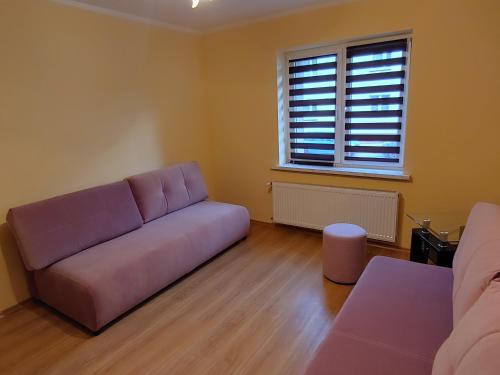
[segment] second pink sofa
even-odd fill
[[[11,209],[8,214],[7,221],[15,237],[25,266],[31,275],[34,296],[94,331],[99,330],[114,319],[197,267],[248,234],[249,226],[249,215],[246,208],[207,200],[208,193],[197,163],[187,163],[132,177],[126,180],[65,195]]]
[[[470,374],[495,375],[500,372],[500,206],[480,202],[472,210],[455,256],[452,269],[383,257],[376,257],[372,259],[345,303],[307,371],[307,375],[398,375],[402,374],[409,375],[466,375]]]

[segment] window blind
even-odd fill
[[[324,54],[323,55],[289,60],[289,145],[289,162],[295,164],[333,166],[335,154],[335,138],[337,87],[337,54]]]
[[[345,126],[344,159],[346,163],[367,162],[382,163],[388,165],[393,165],[399,163],[401,159],[402,128],[407,60],[407,39],[390,41],[347,47],[346,52],[345,109]]]

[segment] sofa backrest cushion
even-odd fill
[[[470,374],[493,375],[499,373],[500,365],[500,358],[499,354],[500,346],[500,280],[492,281],[473,306],[467,312],[454,328],[450,336],[439,349],[434,361],[433,370],[433,375],[465,375]]]
[[[500,271],[500,206],[487,203],[478,203],[473,208],[467,221],[466,227],[459,244],[453,263],[454,282],[453,291],[453,313],[454,327],[458,322],[472,306],[493,279]]]
[[[127,182],[122,181],[106,185],[92,188],[60,196],[11,209],[7,215],[7,222],[16,239],[25,267],[29,270],[38,270],[92,246],[117,237],[125,233],[141,227],[143,223],[129,186]]]
[[[179,164],[162,169],[130,177],[128,180],[143,219],[145,223],[198,202],[205,200],[208,196],[207,189],[197,162],[191,162],[189,163]]]

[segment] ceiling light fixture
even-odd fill
[[[199,5],[200,1],[201,0],[192,0],[192,7],[193,9],[197,7]],[[211,1],[213,0],[208,0]]]

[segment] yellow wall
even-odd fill
[[[0,304],[0,311],[28,297],[24,274],[15,246],[4,221],[8,208],[60,194],[121,179],[126,176],[183,160],[199,160],[211,187],[211,171],[207,129],[204,125],[201,110],[203,96],[200,37],[109,17],[43,0],[0,0]]]
[[[207,114],[212,131],[216,193],[217,198],[249,206],[253,219],[269,221],[272,215],[271,195],[264,184],[269,181],[281,181],[390,190],[401,192],[398,244],[408,249],[412,223],[403,216],[406,211],[426,212],[433,211],[453,212],[468,211],[475,201],[483,200],[500,203],[500,159],[499,150],[500,128],[500,29],[498,21],[500,3],[496,0],[428,0],[424,1],[368,0],[335,7],[323,8],[212,34],[203,39],[207,90]],[[406,169],[412,176],[411,183],[339,176],[324,176],[270,171],[278,162],[276,63],[279,51],[297,47],[399,31],[413,29],[413,46],[407,128]]]

